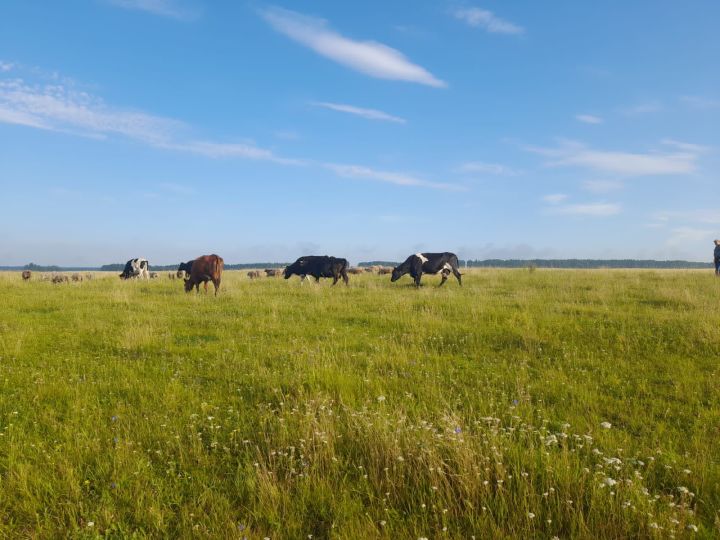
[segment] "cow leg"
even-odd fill
[[[462,275],[457,268],[453,268],[452,270],[454,275],[456,278],[460,286],[462,286],[462,278],[461,280]]]
[[[446,282],[448,275],[448,274],[444,269],[441,273],[441,281],[439,285],[440,286],[441,286]]]
[[[333,286],[336,285],[337,282],[339,278],[340,277],[336,274],[334,274],[333,277],[333,282],[332,284]]]
[[[215,296],[217,296],[220,285],[221,280],[218,278],[217,280],[213,280],[213,282],[215,289]]]
[[[418,273],[414,278],[415,285],[418,289],[421,285],[421,278],[422,274],[420,273]]]
[[[343,279],[346,286],[350,285],[349,284],[349,279],[348,275],[346,271],[343,271],[342,276]]]

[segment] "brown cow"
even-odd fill
[[[362,274],[366,271],[363,268],[353,267],[349,269],[348,272],[349,273],[355,275]]]
[[[264,272],[266,273],[267,277],[278,277],[283,275],[283,270],[281,269],[265,269]]]
[[[71,278],[73,282],[81,282],[83,281],[83,277],[79,274],[77,273],[73,273],[75,274],[72,274]]]
[[[393,270],[392,268],[388,267],[380,267],[377,272],[378,274],[382,275],[391,274]]]
[[[28,281],[30,280],[32,276],[32,272],[29,270],[24,270],[21,275],[23,280],[24,281]]]
[[[172,273],[168,273],[168,277],[171,281],[172,280],[176,279],[176,274]]]
[[[65,283],[69,282],[69,279],[67,275],[58,274],[54,274],[51,281],[54,284]]]
[[[249,279],[255,279],[260,278],[262,274],[261,273],[259,270],[252,270],[247,272],[247,275]]]
[[[85,278],[87,280],[92,280],[94,277],[95,276],[91,273],[86,273]]]
[[[210,255],[205,255],[197,258],[193,262],[189,278],[184,280],[184,287],[186,292],[190,292],[194,286],[199,293],[199,286],[202,282],[207,294],[207,282],[212,281],[215,288],[215,295],[217,295],[220,286],[224,263],[222,258],[214,254]]]

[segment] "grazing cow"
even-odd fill
[[[353,267],[348,270],[348,273],[355,275],[363,274],[364,273],[364,269],[363,268]]]
[[[392,268],[386,267],[380,267],[377,269],[377,273],[380,275],[384,275],[391,274],[393,270]]]
[[[51,282],[54,284],[65,283],[69,282],[69,279],[67,275],[56,274],[52,276]]]
[[[423,273],[434,274],[441,272],[442,276],[440,287],[444,284],[450,273],[454,274],[460,285],[462,285],[461,274],[458,269],[459,265],[457,256],[453,253],[445,252],[443,253],[417,253],[407,258],[403,263],[392,270],[392,274],[391,281],[394,282],[404,275],[408,273],[413,277],[416,287],[420,286],[421,277]]]
[[[94,277],[95,276],[91,273],[86,273],[85,278],[85,279],[90,280],[92,280]]]
[[[77,273],[73,273],[75,274],[72,274],[71,278],[73,282],[81,282],[83,281],[83,277],[79,274]]]
[[[32,276],[32,272],[29,270],[24,270],[21,275],[23,281],[28,281],[30,280]]]
[[[338,258],[327,256],[305,256],[299,258],[292,264],[285,269],[283,278],[288,279],[293,275],[299,275],[304,282],[306,276],[313,276],[318,283],[321,278],[333,278],[333,284],[334,286],[341,277],[347,286],[349,282],[347,271],[348,267],[348,261],[343,258]]]
[[[120,278],[125,280],[133,278],[149,279],[149,264],[147,259],[141,258],[136,258],[128,261],[127,262],[123,271],[119,276]]]
[[[169,274],[168,272],[168,277],[171,281],[172,280],[176,279],[176,274],[175,274],[171,272]]]
[[[265,269],[264,272],[265,272],[267,277],[278,277],[284,274],[282,269]]]
[[[190,275],[192,267],[194,261],[189,261],[187,262],[181,262],[176,273],[178,280]]]
[[[367,266],[369,267],[364,267],[364,271],[368,273],[374,273],[374,267],[372,266]]]
[[[261,273],[259,270],[252,270],[247,272],[247,277],[250,279],[255,279],[260,278],[262,274]]]
[[[215,288],[215,295],[217,295],[220,286],[224,263],[222,258],[214,254],[199,257],[193,261],[189,278],[185,279],[185,291],[190,292],[194,286],[199,293],[199,286],[202,282],[207,294],[207,282],[212,281]]]
[[[155,279],[159,277],[159,274],[156,272],[150,272],[149,276],[151,280],[152,279]]]

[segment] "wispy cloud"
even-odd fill
[[[653,100],[644,102],[631,106],[620,109],[620,112],[628,116],[633,116],[654,113],[662,111],[664,108],[663,104],[657,100]]]
[[[604,122],[602,118],[598,116],[587,114],[579,114],[575,116],[575,119],[583,123],[592,124],[600,124]]]
[[[8,62],[0,61],[0,72],[8,72],[12,70],[14,66],[13,64]]]
[[[346,37],[331,29],[325,20],[307,16],[285,9],[274,7],[260,11],[260,15],[277,31],[323,56],[354,70],[376,78],[413,82],[435,87],[446,87],[447,83],[437,78],[424,68],[411,62],[403,53],[386,45],[373,41],[357,41]]]
[[[188,137],[189,127],[181,121],[131,110],[118,109],[107,105],[102,100],[87,93],[60,84],[46,85],[30,85],[20,79],[0,80],[0,122],[97,138],[119,135],[157,148],[194,153],[211,157],[237,157],[249,159],[273,161],[282,163],[295,161],[276,156],[273,152],[248,144],[194,140]]]
[[[395,116],[379,110],[367,108],[363,108],[345,104],[341,104],[326,102],[315,102],[313,105],[340,112],[342,112],[358,116],[366,119],[392,122],[399,123],[406,123],[405,119]]]
[[[692,210],[669,210],[657,212],[652,216],[655,221],[660,221],[669,223],[674,222],[698,223],[703,224],[720,225],[720,211],[709,209],[694,209]]]
[[[598,203],[574,204],[570,204],[553,206],[550,210],[550,213],[570,215],[576,215],[598,217],[606,217],[615,215],[621,213],[621,206],[615,203],[611,203],[597,202]]]
[[[688,106],[692,108],[703,110],[710,109],[715,109],[720,108],[720,99],[706,98],[708,97],[693,95],[686,95],[679,98],[681,102]]]
[[[364,179],[389,183],[402,186],[413,186],[452,191],[465,191],[464,187],[456,184],[431,182],[406,173],[383,171],[360,165],[350,165],[342,164],[326,163],[322,165],[342,177]]]
[[[713,237],[713,232],[712,230],[683,226],[685,227],[678,227],[671,230],[671,233],[666,242],[667,246],[672,247],[677,247],[686,248],[690,245],[695,244],[699,244],[705,242],[709,244]]]
[[[493,33],[519,35],[525,32],[524,28],[515,24],[500,18],[493,14],[491,11],[475,7],[468,8],[459,8],[454,11],[454,16],[473,27],[482,28],[488,32]]]
[[[583,168],[604,173],[612,173],[628,177],[656,175],[676,175],[692,173],[696,168],[697,153],[688,151],[668,153],[659,152],[649,153],[636,153],[617,151],[596,150],[574,141],[562,141],[560,145],[554,148],[526,147],[526,150],[551,158],[545,165],[559,167],[565,167],[569,166]]]
[[[550,204],[558,204],[568,199],[568,195],[560,193],[555,194],[549,194],[542,197],[542,200]]]
[[[148,12],[156,15],[183,20],[195,19],[198,15],[198,11],[181,5],[175,0],[106,0],[111,4],[115,6],[127,9]]]
[[[474,161],[465,163],[458,167],[457,171],[462,173],[477,174],[487,174],[501,176],[515,176],[520,174],[520,171],[501,164],[478,161]]]
[[[709,147],[702,145],[680,141],[673,139],[666,138],[666,139],[661,140],[661,143],[667,146],[671,146],[676,148],[679,150],[691,153],[698,154],[704,153],[709,151],[711,149]]]
[[[621,182],[613,180],[588,180],[584,181],[582,185],[585,190],[590,192],[599,194],[606,193],[622,189],[625,185]]]

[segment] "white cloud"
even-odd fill
[[[621,211],[621,205],[614,203],[610,203],[599,202],[595,203],[575,204],[560,205],[554,206],[548,212],[555,214],[588,216],[597,217],[606,217],[619,214]]]
[[[672,146],[682,151],[699,154],[707,152],[711,149],[709,147],[692,143],[689,143],[666,138],[661,141],[661,143],[668,146]]]
[[[604,122],[602,118],[598,116],[587,114],[579,114],[575,116],[575,119],[581,122],[589,124],[600,124]]]
[[[709,209],[693,209],[695,210],[671,211],[663,211],[655,213],[653,217],[655,221],[672,222],[676,222],[680,221],[705,224],[720,225],[720,211]]]
[[[583,188],[587,191],[594,193],[606,193],[618,190],[623,188],[624,186],[622,182],[611,180],[588,180],[583,182]]]
[[[197,12],[188,8],[181,6],[174,0],[106,0],[111,4],[122,8],[147,12],[166,17],[184,20],[195,18],[197,16]]]
[[[542,199],[544,201],[551,204],[558,204],[564,201],[568,198],[568,195],[559,193],[555,194],[551,194],[543,196]]]
[[[661,102],[657,100],[653,100],[645,102],[636,104],[636,105],[628,107],[621,109],[621,112],[626,115],[631,116],[660,112],[664,108]]]
[[[633,153],[629,152],[596,150],[573,141],[563,141],[557,148],[526,147],[526,150],[552,158],[546,165],[558,167],[570,166],[584,168],[605,173],[613,173],[629,177],[655,175],[670,175],[687,174],[693,172],[696,168],[697,153],[692,152],[656,153]]]
[[[452,191],[464,191],[463,187],[456,184],[440,183],[429,181],[404,173],[392,172],[373,169],[365,166],[327,163],[322,165],[342,177],[366,179],[389,183],[404,186],[413,186]]]
[[[672,247],[686,247],[704,243],[710,244],[714,231],[685,226],[672,229],[671,233],[666,242],[667,246]]]
[[[446,87],[447,83],[438,79],[421,66],[412,63],[399,51],[383,44],[373,41],[358,41],[347,38],[329,28],[325,20],[306,16],[292,11],[280,8],[270,8],[260,12],[261,16],[277,31],[323,56],[352,69],[376,78],[407,81],[437,87]]]
[[[8,81],[0,81],[0,122],[48,130],[71,133],[90,137],[101,138],[111,135],[120,135],[159,148],[193,153],[215,158],[224,157],[236,157],[285,163],[294,161],[276,156],[270,151],[250,144],[187,140],[186,133],[190,129],[183,122],[136,111],[124,110],[108,106],[101,100],[87,93],[76,91],[63,85],[29,85],[18,78]]]
[[[680,101],[686,105],[692,108],[704,110],[709,109],[713,109],[720,108],[720,99],[714,99],[701,96],[690,95],[680,96]]]
[[[502,19],[496,16],[490,11],[475,7],[463,8],[457,9],[454,13],[455,17],[474,27],[482,28],[491,33],[495,33],[519,35],[525,32],[524,28],[508,21]]]
[[[313,105],[362,117],[367,119],[393,122],[398,123],[406,123],[405,119],[395,116],[389,114],[379,110],[367,108],[363,108],[350,105],[325,102],[317,102]]]
[[[463,163],[457,170],[463,173],[478,173],[502,176],[515,176],[521,173],[520,172],[507,166],[500,164],[477,161]]]
[[[0,72],[7,72],[11,71],[14,67],[14,64],[2,61],[0,61]]]

